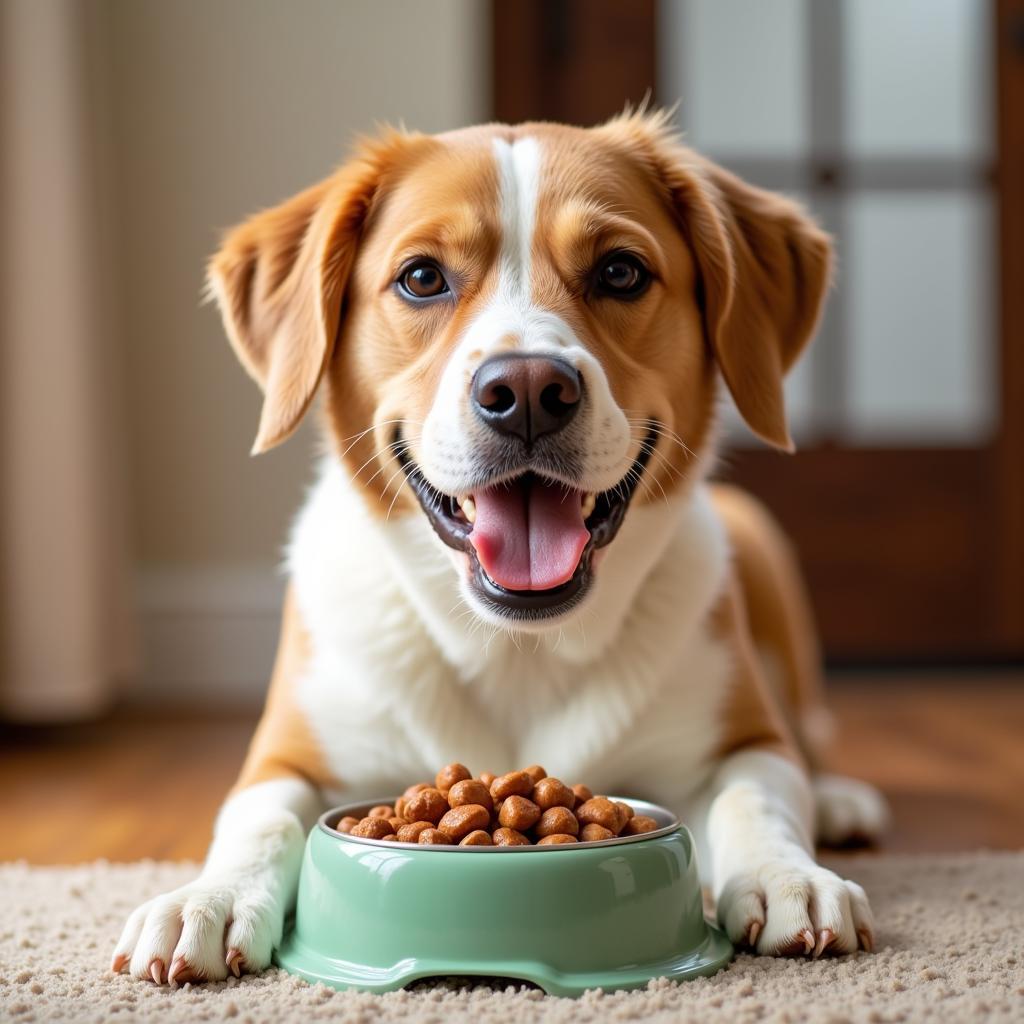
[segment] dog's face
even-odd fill
[[[793,204],[744,185],[674,142],[658,117],[632,116],[589,131],[556,125],[488,126],[435,137],[392,135],[370,145],[331,179],[235,230],[211,265],[211,281],[235,349],[267,393],[256,450],[269,447],[291,434],[325,376],[330,429],[340,455],[382,515],[425,515],[452,553],[471,607],[491,621],[550,625],[578,608],[598,581],[600,552],[612,543],[632,504],[661,500],[699,477],[709,443],[720,371],[751,428],[775,446],[789,447],[781,395],[782,377],[813,331],[828,277],[828,242]]]

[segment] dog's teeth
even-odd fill
[[[585,495],[582,501],[582,514],[585,521],[593,512],[596,506],[596,495],[588,492]]]
[[[476,512],[475,503],[471,497],[465,497],[460,503],[460,507],[468,522],[472,524],[476,519]]]

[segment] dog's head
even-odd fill
[[[396,133],[362,144],[356,157],[323,183],[234,229],[210,264],[210,280],[236,353],[266,393],[255,451],[268,449],[292,434],[324,378],[329,429],[338,453],[381,516],[424,515],[451,550],[472,608],[491,621],[555,622],[581,603],[596,581],[596,556],[612,542],[631,505],[660,500],[697,479],[711,435],[719,374],[753,432],[780,449],[791,449],[783,405],[782,378],[813,332],[829,277],[829,241],[794,203],[747,185],[679,144],[660,115],[635,114],[586,130],[550,124],[492,125],[431,137]]]

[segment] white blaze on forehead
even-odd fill
[[[538,200],[542,181],[543,152],[537,140],[529,137],[510,142],[496,138],[492,143],[499,185],[498,206],[500,233],[496,287],[467,326],[449,358],[421,433],[417,459],[428,480],[443,493],[457,495],[468,492],[478,478],[495,437],[473,411],[470,383],[478,366],[489,358],[511,348],[532,354],[557,356],[574,366],[582,374],[587,394],[585,407],[567,432],[570,441],[583,452],[581,490],[602,491],[618,482],[626,468],[630,438],[628,423],[615,402],[601,365],[560,315],[533,302],[531,283]]]
[[[501,244],[499,270],[499,293],[509,300],[513,297],[524,302],[529,302],[530,292],[531,260],[541,162],[539,146],[534,138],[523,138],[512,143],[499,139],[494,139],[493,146],[499,172],[501,231]]]

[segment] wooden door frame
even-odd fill
[[[998,436],[985,449],[846,449],[824,442],[791,458],[748,448],[729,453],[726,476],[767,497],[784,524],[797,528],[812,593],[818,594],[823,636],[833,660],[911,660],[920,655],[919,636],[941,637],[935,649],[945,657],[968,659],[1018,659],[1024,656],[1024,190],[1014,184],[1024,181],[1024,0],[990,0],[995,21],[997,148],[996,170],[999,273],[998,322],[1001,412]],[[591,124],[656,91],[657,0],[626,4],[616,0],[493,0],[494,115],[503,122],[545,119]],[[886,615],[863,598],[874,588],[884,589],[900,610],[899,616]],[[806,509],[806,490],[788,485],[810,474],[816,479],[815,509]],[[875,638],[874,650],[860,640],[866,626]],[[877,561],[874,570],[863,561],[866,544]],[[887,522],[889,530],[870,531],[874,520]]]

